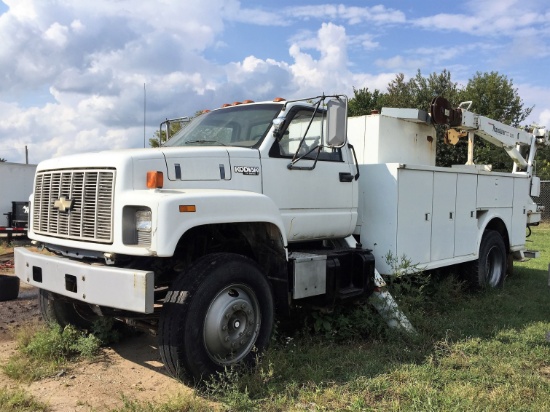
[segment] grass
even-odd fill
[[[0,255],[13,251],[13,249],[9,244],[7,241],[1,240],[0,241]]]
[[[468,293],[456,276],[432,276],[427,283],[414,278],[409,282],[397,282],[391,286],[395,295],[418,332],[416,336],[404,335],[387,328],[370,306],[364,302],[337,308],[331,313],[302,311],[288,324],[278,324],[271,348],[252,371],[229,370],[189,397],[174,397],[163,403],[152,404],[123,399],[123,406],[116,411],[203,411],[215,406],[221,410],[244,411],[330,411],[335,410],[358,411],[495,411],[500,410],[539,411],[550,410],[550,342],[546,339],[550,328],[550,289],[548,285],[548,263],[550,259],[550,225],[535,227],[528,248],[541,250],[541,258],[515,264],[515,273],[506,280],[504,289]]]
[[[36,400],[22,389],[12,390],[5,388],[0,388],[0,410],[4,412],[31,412],[46,411],[50,408],[45,404]]]
[[[111,409],[112,412],[210,412],[218,408],[210,402],[197,396],[187,397],[181,395],[177,395],[172,397],[164,403],[140,402],[123,397],[123,406],[120,408]]]
[[[210,400],[217,401],[220,408],[235,411],[259,410],[264,411],[494,411],[506,410],[529,411],[550,410],[550,344],[546,336],[550,329],[550,289],[548,285],[548,263],[550,259],[550,226],[541,226],[534,229],[528,248],[541,250],[540,259],[515,264],[514,274],[507,279],[504,289],[469,293],[455,276],[432,276],[428,282],[400,282],[392,285],[393,291],[418,332],[417,336],[403,335],[387,328],[369,305],[360,303],[347,307],[339,307],[332,313],[313,312],[298,316],[290,326],[278,325],[272,347],[254,370],[244,374],[237,370],[228,370],[197,393]],[[176,410],[202,410],[202,398],[195,398],[198,404],[182,399],[153,406],[132,404],[133,410],[169,411]]]
[[[550,330],[550,291],[548,287],[548,263],[550,259],[550,225],[534,228],[529,247],[542,251],[539,259],[515,264],[515,273],[506,280],[505,289],[468,294],[455,277],[433,277],[430,282],[414,288],[401,284],[400,304],[418,331],[418,337],[401,335],[384,327],[370,307],[358,305],[348,311],[342,310],[332,318],[326,317],[327,326],[314,328],[316,318],[312,315],[305,328],[280,333],[273,347],[252,373],[243,375],[228,372],[225,380],[212,383],[207,395],[221,401],[231,410],[295,411],[347,410],[356,411],[505,410],[550,411],[550,343],[545,336]]]
[[[69,366],[72,361],[79,358],[92,359],[99,351],[102,342],[94,335],[79,331],[69,326],[62,329],[58,326],[50,325],[29,324],[18,329],[16,336],[18,344],[18,352],[8,360],[6,364],[0,366],[1,370],[8,376],[19,381],[28,382],[39,380],[45,377],[53,376]]]

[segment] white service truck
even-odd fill
[[[499,286],[503,282],[510,257],[524,254],[526,226],[539,223],[540,211],[530,196],[537,194],[538,182],[532,175],[532,164],[537,145],[546,142],[547,134],[539,129],[529,133],[487,120],[463,108],[453,109],[443,99],[433,101],[431,113],[409,109],[385,109],[379,114],[347,119],[347,97],[325,95],[297,101],[239,102],[199,115],[159,148],[112,151],[59,158],[38,164],[31,202],[30,237],[50,254],[15,249],[16,275],[40,289],[40,306],[45,320],[86,327],[99,316],[111,317],[157,332],[161,358],[172,376],[199,380],[237,362],[251,362],[270,340],[275,312],[284,314],[297,305],[330,305],[339,300],[371,295],[383,298],[382,312],[395,307],[380,275],[393,273],[386,256],[405,256],[421,270],[467,263],[478,286]],[[433,123],[447,124],[450,130],[469,133],[472,146],[474,133],[508,150],[517,164],[512,173],[495,173],[477,164],[443,169],[435,166],[436,131]],[[398,322],[407,326],[406,318],[397,316]]]

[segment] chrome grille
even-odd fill
[[[38,172],[35,183],[32,219],[32,226],[34,231],[40,234],[73,239],[106,243],[111,243],[113,239],[113,210],[115,175],[115,169],[76,169]],[[60,210],[61,203],[70,204],[70,208],[66,211]]]

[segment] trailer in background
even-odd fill
[[[8,241],[11,241],[13,233],[26,234],[27,230],[29,213],[29,197],[32,192],[36,165],[32,164],[24,164],[5,162],[0,162],[0,212],[4,217],[4,221],[0,220],[0,234],[7,234]]]

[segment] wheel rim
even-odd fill
[[[499,248],[497,246],[493,246],[489,251],[487,255],[485,269],[486,267],[485,277],[485,281],[489,286],[494,287],[498,285],[503,274],[504,258],[500,252]]]
[[[235,363],[243,359],[252,349],[256,341],[259,332],[261,321],[261,314],[259,304],[255,294],[249,287],[241,284],[235,284],[227,287],[220,291],[212,301],[207,312],[204,325],[204,343],[208,354],[212,360],[219,364],[224,365]]]

